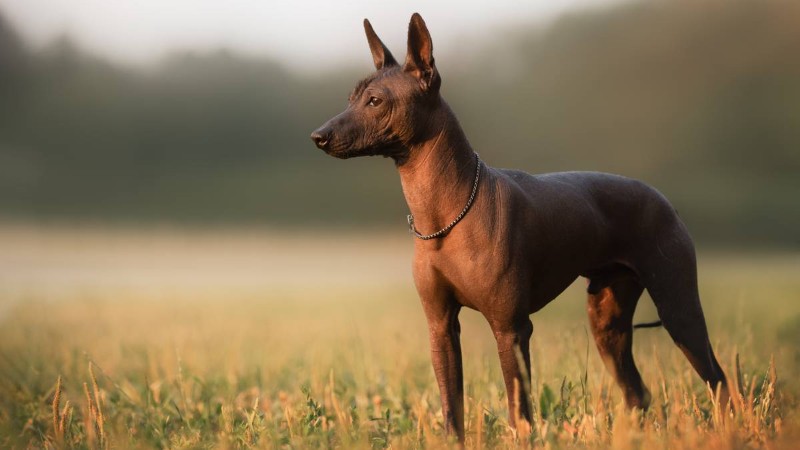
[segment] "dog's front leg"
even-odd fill
[[[460,340],[460,325],[458,319],[460,307],[451,303],[445,304],[428,302],[423,298],[429,328],[432,362],[440,393],[445,430],[448,435],[455,433],[460,443],[464,442],[463,373]]]
[[[530,385],[530,340],[533,330],[533,326],[527,314],[510,323],[506,323],[493,325],[493,329],[497,342],[499,356],[505,384],[509,410],[509,421],[512,427],[518,427],[517,419],[531,422],[529,389]]]

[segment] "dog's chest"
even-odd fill
[[[465,246],[449,248],[444,246],[435,251],[422,252],[421,263],[428,266],[428,270],[436,274],[437,281],[450,287],[459,304],[477,310],[481,310],[488,299],[496,296],[502,291],[507,291],[510,284],[515,284],[520,281],[514,274],[514,267],[519,265],[507,251],[488,245],[481,246]]]

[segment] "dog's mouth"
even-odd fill
[[[317,142],[317,147],[324,151],[328,155],[338,158],[343,159],[353,156],[354,151],[353,151],[348,143],[345,143],[340,140],[333,140],[328,137]]]
[[[339,159],[347,159],[355,157],[370,156],[400,157],[407,153],[407,148],[401,144],[400,138],[393,136],[389,136],[385,139],[369,140],[358,134],[350,133],[341,134],[332,132],[323,128],[319,131],[312,132],[311,138],[317,147],[329,155]]]
[[[333,149],[325,151],[329,155],[339,159],[348,159],[353,157],[366,156],[373,156],[378,154],[372,149],[362,149],[342,148],[340,149]]]
[[[403,150],[399,148],[394,148],[383,147],[379,148],[355,149],[346,149],[335,151],[327,151],[328,155],[332,156],[338,159],[348,159],[356,157],[375,156],[382,156],[386,158],[394,158],[396,159],[404,157],[405,154]]]
[[[325,139],[324,142],[320,142],[318,146],[320,148],[327,154],[340,159],[347,159],[360,156],[371,156],[379,154],[377,147],[357,148],[353,146],[351,142],[339,139],[332,140],[330,139]]]

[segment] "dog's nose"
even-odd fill
[[[325,150],[329,142],[329,134],[320,130],[316,130],[311,134],[311,138],[314,142],[318,148]]]

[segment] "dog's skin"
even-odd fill
[[[638,300],[645,287],[652,297],[663,325],[703,380],[721,388],[723,405],[728,403],[727,380],[712,351],[698,294],[695,254],[691,238],[675,210],[661,194],[642,182],[614,175],[594,172],[567,172],[532,176],[521,171],[481,167],[454,114],[439,94],[441,79],[434,63],[431,38],[422,17],[414,13],[409,26],[407,56],[403,65],[398,64],[365,19],[364,26],[377,71],[355,87],[346,110],[328,121],[311,135],[318,147],[338,158],[380,154],[394,159],[417,230],[430,234],[448,225],[467,204],[479,168],[480,179],[474,203],[462,220],[440,239],[415,240],[413,276],[428,321],[433,365],[440,390],[446,430],[464,441],[463,385],[458,313],[463,306],[483,313],[496,337],[513,426],[517,415],[530,423],[529,396],[525,393],[530,381],[529,341],[533,330],[529,315],[545,306],[581,275],[589,279],[587,312],[599,353],[621,389],[628,407],[647,408],[651,398],[632,359],[632,318]]]

